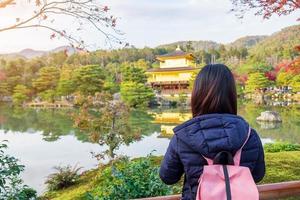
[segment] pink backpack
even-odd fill
[[[207,161],[208,165],[204,166],[203,173],[199,179],[199,184],[197,192],[196,200],[259,200],[259,194],[257,188],[250,171],[248,167],[240,166],[241,153],[242,149],[248,140],[251,132],[251,128],[249,127],[247,138],[242,147],[238,150],[233,159],[231,153],[227,152],[221,152],[217,154],[214,160],[209,159],[203,156]]]

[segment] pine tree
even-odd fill
[[[20,105],[24,103],[28,98],[28,93],[29,91],[26,86],[22,85],[17,85],[14,89],[12,99],[13,97],[13,101],[14,105]]]
[[[55,90],[59,80],[60,72],[58,68],[54,67],[44,67],[39,70],[38,77],[37,79],[33,81],[33,86],[37,91],[42,92],[49,89],[54,90]]]
[[[76,86],[78,91],[85,95],[93,95],[98,92],[102,91],[105,78],[105,75],[103,70],[100,66],[96,65],[89,65],[78,68],[74,72],[73,81]]]

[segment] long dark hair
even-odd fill
[[[228,67],[222,64],[211,64],[205,66],[199,73],[196,78],[194,83],[191,100],[191,105],[193,117],[205,114],[216,113],[222,113],[237,114],[237,96],[235,82],[233,75]]]

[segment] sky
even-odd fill
[[[268,20],[263,20],[261,16],[255,16],[253,12],[248,12],[242,20],[237,18],[234,13],[228,12],[232,7],[230,0],[98,0],[101,4],[108,5],[112,14],[117,17],[117,28],[121,30],[125,35],[121,36],[126,42],[139,48],[146,46],[150,47],[154,47],[159,45],[182,40],[210,40],[222,43],[229,43],[240,37],[248,35],[269,35],[288,26],[299,24],[296,20],[300,15],[300,11],[297,11],[288,16],[274,16]],[[39,29],[23,29],[4,32],[0,32],[0,52],[3,53],[20,51],[25,48],[32,48],[38,50],[49,50],[59,46],[69,44],[64,39],[58,39],[50,40],[50,31]],[[32,12],[27,2],[23,0],[17,0],[23,3],[0,10],[0,27],[4,27],[12,22],[18,17],[24,17],[30,15]],[[84,40],[94,48],[109,48],[101,34],[91,27],[86,27],[85,31],[81,33],[75,33],[80,35]],[[55,22],[61,28],[69,28],[75,25],[69,19],[57,18]],[[118,46],[112,46],[117,48]]]

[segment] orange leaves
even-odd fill
[[[276,73],[280,72],[278,71],[282,71],[295,75],[300,74],[300,56],[298,56],[298,57],[291,61],[289,61],[285,60],[279,63],[275,68]]]
[[[296,48],[294,49],[300,53],[300,45],[299,45],[295,47]]]
[[[15,4],[15,0],[3,0],[1,1],[0,2],[0,8],[4,8],[9,5]]]
[[[41,1],[39,0],[35,0],[35,5],[37,6],[41,6]]]
[[[300,56],[298,57],[291,62],[291,64],[290,64],[288,69],[287,72],[291,72],[290,73],[295,75],[300,74]]]

